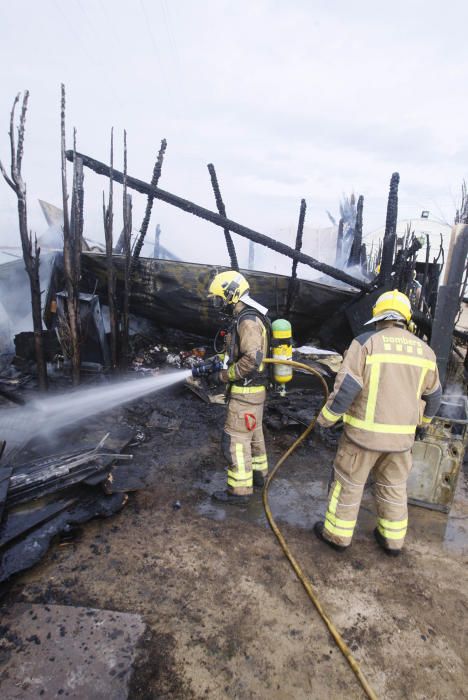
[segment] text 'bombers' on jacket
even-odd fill
[[[353,340],[345,356],[342,366],[337,374],[333,391],[319,417],[318,424],[328,427],[343,417],[346,435],[355,443],[367,449],[385,452],[397,452],[411,449],[417,425],[430,423],[439,408],[442,392],[434,353],[428,345],[407,330],[396,325],[389,325],[383,329],[366,333]]]

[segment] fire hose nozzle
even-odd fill
[[[196,378],[209,375],[219,371],[223,368],[223,364],[219,357],[217,356],[205,362],[192,368],[192,376]]]

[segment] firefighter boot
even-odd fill
[[[253,484],[254,488],[264,489],[263,488],[267,479],[267,474],[263,474],[263,473],[257,470],[253,470]]]
[[[373,532],[375,539],[379,545],[384,551],[387,555],[395,557],[400,555],[402,549],[391,549],[387,547],[385,539],[376,527]]]
[[[347,549],[349,545],[340,545],[327,539],[323,534],[324,526],[324,521],[319,521],[314,524],[313,530],[317,538],[339,553],[343,553]]]
[[[225,490],[222,491],[216,491],[212,494],[211,498],[216,501],[226,504],[241,505],[248,505],[251,496],[245,495],[237,495]]]

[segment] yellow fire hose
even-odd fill
[[[377,700],[377,696],[366,679],[356,659],[331,620],[325,611],[310,581],[291,552],[285,539],[274,519],[268,501],[268,490],[279,469],[286,460],[311,432],[315,426],[317,414],[305,430],[281,457],[267,478],[262,494],[263,504],[267,518],[272,529],[279,542],[284,553],[311,600],[328,629],[331,635],[350,666],[366,694],[372,700]],[[282,364],[304,370],[318,377],[322,385],[325,403],[328,397],[328,386],[319,372],[305,364],[294,361],[277,360],[268,358],[263,362],[274,364]]]

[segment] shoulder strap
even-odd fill
[[[254,320],[257,318],[264,324],[268,331],[272,330],[271,329],[271,323],[270,319],[251,307],[247,307],[241,311],[236,320],[236,325],[237,329],[242,320]]]

